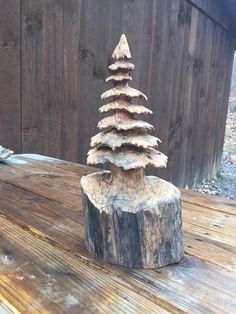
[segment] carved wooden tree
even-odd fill
[[[104,130],[91,139],[91,149],[88,153],[87,164],[103,164],[109,162],[112,166],[111,171],[103,171],[86,176],[81,179],[82,192],[84,201],[85,243],[88,250],[96,256],[110,262],[130,267],[143,268],[154,268],[177,262],[183,257],[183,245],[182,224],[180,200],[180,191],[170,183],[153,176],[146,177],[144,170],[146,166],[166,167],[167,157],[155,149],[161,140],[147,133],[154,128],[148,123],[136,118],[137,115],[145,115],[153,113],[142,105],[131,103],[132,99],[138,99],[146,101],[147,97],[141,92],[129,86],[128,82],[132,80],[130,73],[134,68],[133,64],[129,62],[131,55],[125,35],[122,35],[119,42],[112,55],[116,62],[108,67],[112,75],[105,81],[114,83],[114,87],[100,95],[103,100],[113,98],[112,102],[107,103],[98,110],[102,113],[111,112],[112,115],[105,118],[98,123],[98,128]]]

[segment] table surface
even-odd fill
[[[80,177],[95,170],[81,165],[37,155],[16,155],[0,166],[0,313],[133,313],[236,313],[236,202],[182,189],[183,221],[184,225],[185,257],[179,264],[155,270],[135,270],[108,264],[92,257],[84,248],[84,233],[80,187]]]

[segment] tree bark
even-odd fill
[[[84,205],[85,239],[86,248],[95,256],[109,262],[129,267],[140,268],[157,268],[180,261],[184,254],[180,197],[180,191],[170,183],[155,177],[145,177],[142,169],[127,171],[123,171],[115,166],[111,173],[107,171],[90,175],[82,178],[81,182]],[[138,186],[136,182],[141,182]]]

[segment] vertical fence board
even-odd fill
[[[22,84],[22,152],[26,152],[43,153],[42,148],[42,143],[41,132],[43,116],[42,86],[43,72],[43,24],[45,0],[22,0],[22,30],[22,62],[21,66]]]
[[[180,53],[179,67],[180,69],[180,77],[176,77],[175,81],[177,94],[174,97],[172,105],[173,107],[177,106],[176,111],[176,117],[171,124],[169,128],[169,138],[173,132],[172,147],[169,148],[171,152],[172,158],[172,165],[170,175],[170,180],[175,181],[177,185],[183,186],[186,182],[185,178],[184,163],[184,157],[186,154],[186,145],[185,147],[186,134],[184,131],[184,127],[186,124],[185,107],[186,103],[185,100],[185,96],[188,92],[188,83],[187,76],[189,69],[189,61],[188,63],[189,53],[190,36],[191,26],[191,20],[192,8],[189,3],[184,1],[180,1],[180,7],[178,17],[178,33],[183,34],[178,38],[177,42],[183,42],[182,49]]]
[[[206,29],[206,22],[207,20],[205,16],[201,14],[198,14],[198,27],[196,35],[196,42],[194,51],[192,57],[192,73],[193,77],[192,92],[190,103],[191,109],[191,115],[188,121],[188,132],[189,138],[187,150],[188,158],[186,173],[187,180],[191,186],[198,181],[199,177],[199,172],[201,168],[201,140],[203,135],[201,130],[204,128],[203,123],[203,106],[201,98],[202,90],[203,87],[202,84],[204,80],[204,68],[206,65],[205,61],[204,49],[206,45],[207,39],[205,35],[207,33],[202,29]]]
[[[21,151],[21,93],[20,86],[21,82],[20,75],[20,2],[16,0],[9,1],[7,0],[0,0],[0,145],[13,149],[16,153]]]
[[[42,27],[43,35],[43,42],[42,53],[43,57],[42,64],[42,79],[41,83],[42,89],[42,108],[41,133],[41,140],[42,150],[45,155],[52,155],[55,157],[61,157],[61,124],[62,116],[63,94],[63,53],[62,49],[63,45],[63,0],[52,0],[48,1],[46,0],[44,8],[43,29]]]
[[[85,80],[84,65],[88,57],[88,54],[86,48],[79,50],[81,32],[81,21],[82,17],[81,8],[81,1],[76,1],[71,0],[64,2],[63,13],[63,95],[61,141],[61,150],[62,158],[69,160],[75,160],[79,159],[78,152],[78,139],[81,127],[81,122],[84,117],[82,113],[82,106],[86,106],[88,104],[84,100],[79,109],[78,106],[82,100],[79,96],[81,91],[80,87],[83,76]]]

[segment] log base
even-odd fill
[[[174,185],[159,178],[151,176],[146,177],[141,186],[136,189],[132,188],[121,191],[117,194],[117,186],[112,183],[112,176],[109,170],[85,176],[81,179],[84,206],[85,238],[85,244],[87,249],[95,256],[108,262],[134,268],[157,268],[180,261],[184,255],[180,193]]]

